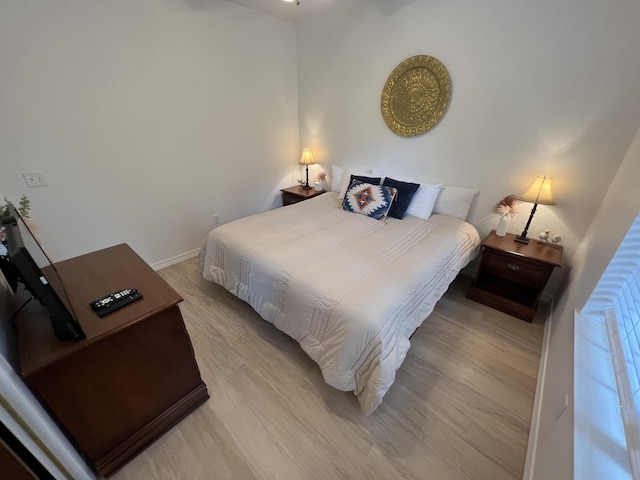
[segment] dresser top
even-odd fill
[[[22,370],[24,375],[60,358],[116,333],[156,313],[172,307],[182,301],[182,297],[125,243],[76,257],[54,264],[64,285],[60,285],[55,275],[48,275],[54,288],[63,301],[68,298],[70,308],[87,338],[76,342],[59,340],[55,337],[46,310],[37,302],[31,302],[17,315],[18,345]],[[143,298],[101,318],[89,306],[90,302],[105,295],[126,288],[135,288],[142,293]]]

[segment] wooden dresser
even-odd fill
[[[190,340],[178,305],[183,299],[125,243],[55,264],[72,308],[87,338],[78,342],[62,342],[55,337],[46,311],[34,300],[17,315],[16,324],[22,377],[96,473],[107,477],[209,398],[206,387],[201,379]],[[126,288],[136,288],[143,294],[143,298],[101,318],[88,306],[92,300]]]

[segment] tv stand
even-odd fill
[[[29,302],[15,318],[22,377],[96,473],[109,476],[207,400],[209,396],[195,360],[193,349],[178,306],[183,299],[125,243],[57,263],[56,268],[64,285],[69,303],[86,336],[83,340],[75,342],[61,341],[55,337],[47,312],[38,302]],[[101,318],[90,308],[89,303],[107,293],[134,286],[143,294],[143,298]]]

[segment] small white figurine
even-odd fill
[[[549,235],[550,229],[546,229],[541,232],[540,231],[539,237],[541,241],[547,241]]]
[[[555,244],[559,243],[561,240],[561,236],[559,235],[554,235],[552,238],[552,242]]]

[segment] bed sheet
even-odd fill
[[[243,218],[217,227],[207,235],[200,251],[200,271],[203,277],[220,285],[251,305],[260,316],[297,341],[303,349],[320,367],[326,383],[338,389],[356,393],[365,414],[373,413],[392,384],[410,346],[409,337],[429,315],[459,271],[478,254],[480,242],[478,232],[471,224],[452,217],[433,215],[427,220],[408,215],[401,220],[391,218],[381,221],[342,210],[330,193],[306,201]]]

